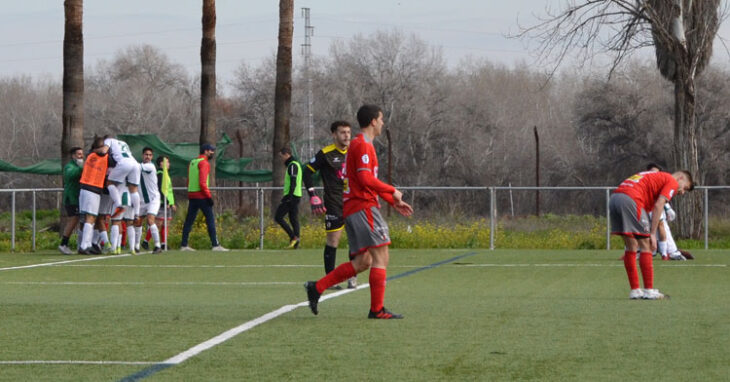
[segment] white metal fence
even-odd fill
[[[610,236],[610,225],[608,209],[610,193],[615,187],[516,187],[508,186],[486,187],[444,187],[436,186],[402,187],[398,186],[400,190],[407,191],[412,195],[406,197],[415,197],[415,193],[426,192],[469,192],[482,195],[489,200],[490,249],[496,249],[495,235],[498,218],[497,209],[497,201],[500,192],[508,192],[510,201],[513,191],[584,191],[601,192],[605,194],[606,250],[611,249]],[[32,250],[36,250],[36,237],[37,229],[36,225],[37,199],[38,194],[56,193],[57,197],[56,207],[60,207],[62,188],[38,188],[36,189],[0,189],[0,199],[9,194],[10,198],[11,224],[11,249],[15,251],[16,232],[17,196],[30,194],[30,199],[32,218],[31,228],[32,232]],[[254,192],[256,196],[255,204],[259,220],[259,248],[263,249],[264,245],[265,219],[265,191],[282,190],[274,187],[253,186],[255,187],[211,187],[212,190],[223,192],[241,191]],[[704,248],[707,249],[709,245],[709,190],[730,190],[730,186],[699,186],[695,188],[703,193],[703,224]],[[176,187],[175,191],[184,191],[185,189]]]

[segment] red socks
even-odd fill
[[[652,254],[649,252],[641,252],[639,260],[643,280],[644,288],[647,289],[653,289],[653,281],[654,277],[653,272],[653,265]]]
[[[636,263],[636,252],[630,251],[625,251],[623,259],[625,268],[629,281],[631,289],[636,289],[640,288],[638,274]],[[644,268],[642,264],[642,272]]]
[[[385,290],[386,286],[386,269],[380,268],[370,268],[369,281],[371,292],[371,306],[370,310],[373,312],[379,312],[383,307]]]
[[[319,280],[316,284],[317,291],[321,294],[328,288],[339,283],[344,281],[356,275],[357,273],[352,265],[352,263],[348,261],[335,268],[335,269]]]

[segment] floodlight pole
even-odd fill
[[[302,15],[305,20],[305,41],[302,45],[302,53],[304,56],[304,73],[307,84],[307,137],[306,151],[307,159],[313,157],[313,102],[312,81],[310,72],[311,62],[311,38],[313,34],[314,27],[310,23],[310,8],[302,8]]]

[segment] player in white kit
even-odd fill
[[[158,214],[160,206],[160,195],[157,180],[157,171],[155,166],[152,161],[154,154],[152,148],[146,147],[142,150],[141,177],[141,182],[140,186],[141,196],[141,201],[140,214],[135,221],[135,233],[137,240],[137,251],[139,251],[139,242],[142,238],[142,229],[143,217],[146,217],[147,225],[149,231],[155,243],[153,253],[157,254],[161,252],[161,244],[159,230],[155,222],[156,215]]]
[[[113,138],[105,137],[104,141],[104,145],[109,147],[109,154],[116,164],[110,172],[108,177],[109,183],[108,188],[109,194],[114,203],[114,211],[113,216],[122,214],[121,208],[124,208],[122,201],[122,193],[119,187],[125,185],[129,188],[131,206],[133,210],[134,216],[139,215],[140,199],[138,192],[138,187],[140,183],[140,168],[139,164],[132,154],[127,143],[123,141]]]

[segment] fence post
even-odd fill
[[[15,215],[16,194],[14,190],[11,194],[11,250],[15,252]]]
[[[33,191],[32,194],[32,251],[36,251],[36,191]]]
[[[490,246],[490,250],[495,250],[495,229],[496,223],[495,225],[496,215],[496,200],[495,202],[496,191],[494,187],[490,187]]]
[[[708,189],[706,187],[704,190],[704,247],[706,251],[708,248],[708,243],[709,235],[708,237],[709,225],[709,216],[708,212],[709,206]]]
[[[257,191],[259,202],[259,218],[260,238],[259,249],[264,250],[264,195],[263,188],[259,188]]]
[[[606,242],[606,249],[609,250],[611,249],[610,240],[610,212],[609,208],[610,196],[610,189],[606,187]]]

